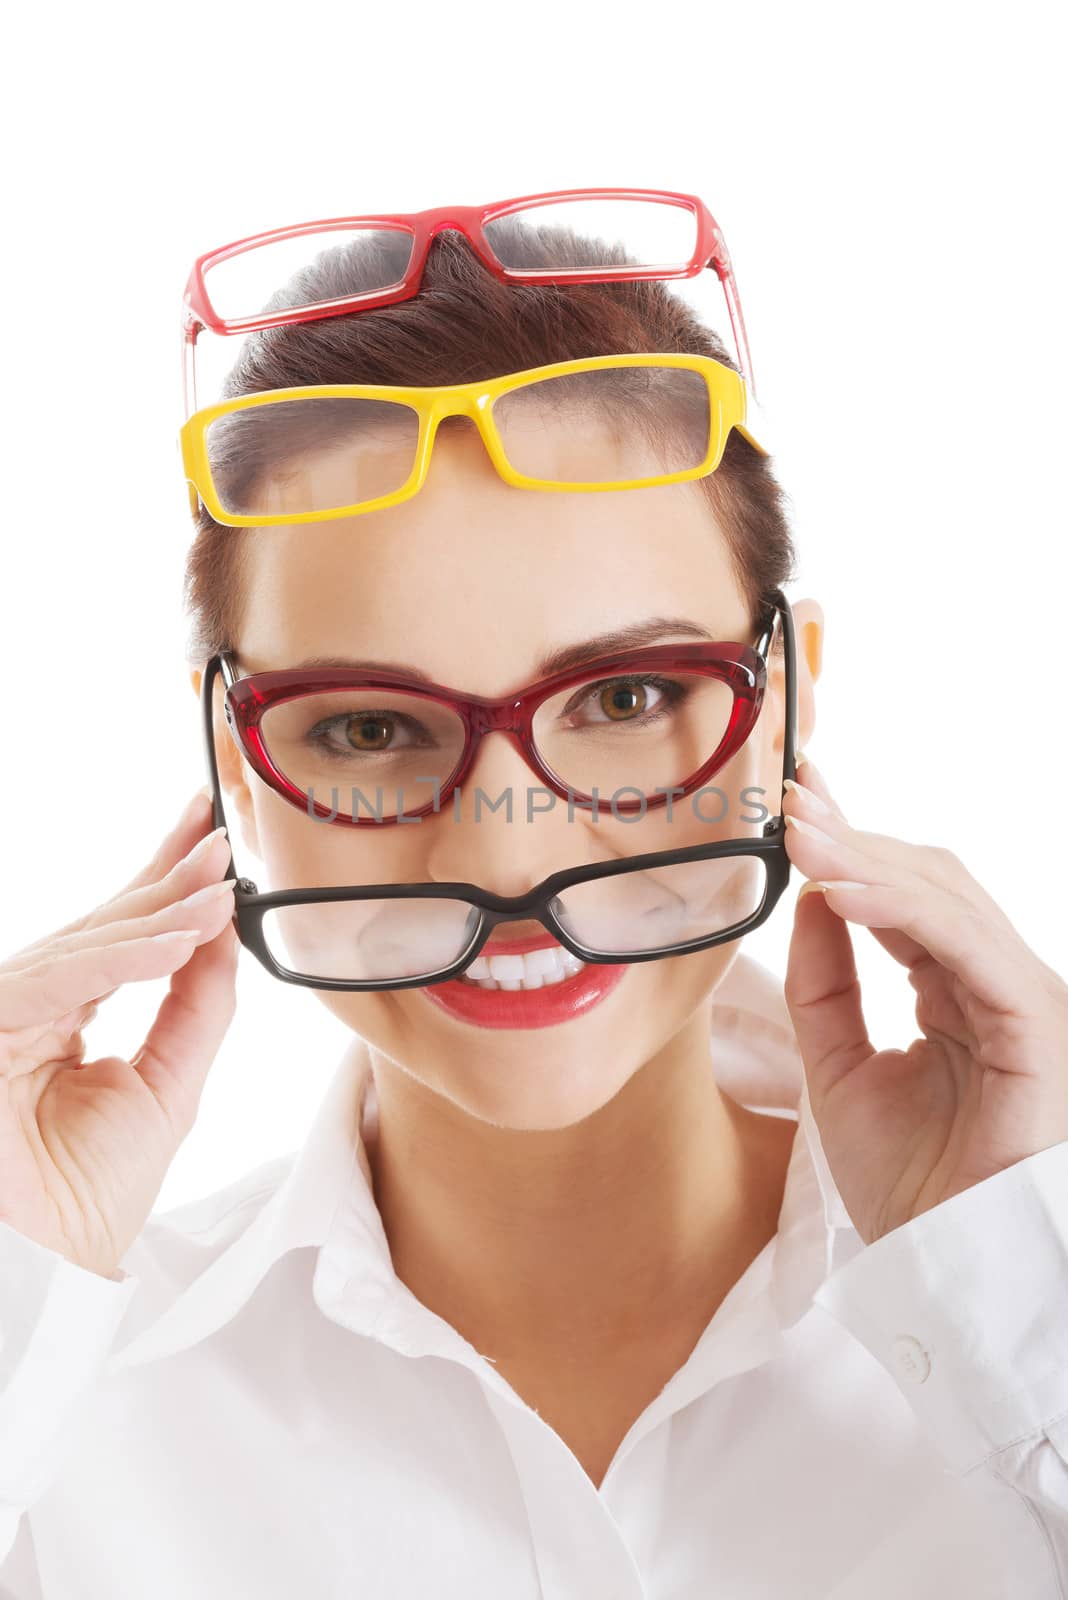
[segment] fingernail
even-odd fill
[[[179,819],[179,826],[182,826],[196,819],[210,815],[211,807],[209,791],[203,788],[195,793],[188,801]]]
[[[236,882],[236,878],[228,878],[228,879],[210,884],[185,897],[182,903],[189,907],[198,907],[206,903],[210,903],[231,889]]]
[[[793,827],[802,833],[828,845],[836,845],[840,843],[831,836],[818,828],[790,814],[786,814],[785,819],[787,827]]]
[[[795,758],[795,769],[799,770],[803,765],[806,769],[805,780],[809,787],[814,780],[829,792],[829,788],[823,775],[812,759],[804,752],[798,752]]]
[[[822,892],[825,887],[823,883],[816,881],[806,881],[800,889],[797,897],[798,901],[808,893],[813,892]]]
[[[226,831],[224,826],[220,826],[200,840],[188,853],[185,859],[187,864],[192,864],[202,860],[214,842]]]
[[[176,942],[187,939],[197,939],[201,936],[198,930],[173,930],[161,933],[149,937],[150,942],[160,942],[169,941]]]
[[[845,880],[809,880],[804,883],[798,893],[797,898],[798,902],[806,893],[813,892],[824,893],[835,890],[849,890],[871,888],[871,885]]]
[[[802,802],[807,804],[814,813],[827,816],[834,815],[826,804],[815,792],[792,779],[786,779],[783,786],[796,792],[798,797]]]

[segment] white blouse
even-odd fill
[[[823,1156],[779,980],[741,954],[717,993],[711,1061],[719,1082],[741,1104],[799,1119],[777,1232],[720,1304],[692,1353],[631,1427],[598,1489],[560,1438],[466,1339],[416,1298],[394,1273],[359,1130],[375,1095],[364,1046],[347,1053],[302,1150],[270,1162],[215,1195],[150,1218],[112,1281],[82,1269],[0,1223],[0,1598],[14,1600],[504,1600],[1044,1600],[1068,1596],[1068,1140],[1022,1161],[865,1247],[852,1227]]]

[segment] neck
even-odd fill
[[[719,1089],[710,1057],[708,1008],[703,1006],[676,1037],[641,1068],[605,1106],[571,1127],[544,1131],[511,1130],[477,1120],[372,1049],[378,1115],[365,1127],[366,1153],[396,1272],[416,1296],[482,1349],[574,1348],[577,1326],[593,1350],[605,1341],[647,1340],[670,1328],[693,1325],[695,1339],[724,1295],[776,1231],[792,1124],[745,1110]]]

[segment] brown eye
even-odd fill
[[[646,707],[646,693],[644,684],[617,683],[606,686],[600,693],[600,706],[605,715],[612,720],[624,720],[642,712]]]
[[[394,732],[393,722],[391,718],[369,716],[361,718],[349,718],[345,731],[347,740],[353,748],[363,751],[381,750],[388,747]]]

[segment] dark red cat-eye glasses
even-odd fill
[[[364,825],[419,818],[442,809],[470,772],[486,734],[503,732],[547,790],[585,809],[611,800],[613,813],[642,813],[700,789],[742,748],[757,719],[765,687],[773,621],[754,646],[742,642],[672,643],[638,648],[561,671],[507,695],[489,697],[464,693],[414,674],[334,665],[265,671],[240,677],[234,655],[220,657],[227,723],[252,769],[279,795],[311,816],[342,824]]]

